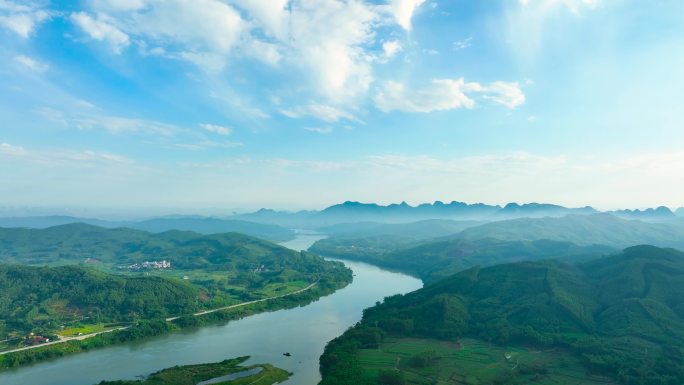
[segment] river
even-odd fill
[[[225,324],[181,331],[140,341],[107,347],[0,373],[0,385],[93,385],[103,380],[132,379],[172,366],[214,362],[245,355],[252,356],[247,364],[269,363],[295,374],[283,384],[296,385],[316,385],[320,379],[318,360],[327,342],[338,336],[361,319],[362,310],[390,295],[409,292],[422,287],[422,281],[402,274],[391,272],[364,263],[343,261],[354,273],[354,282],[347,287],[306,306],[291,309],[259,314]],[[295,240],[282,244],[287,247],[298,250],[306,249],[322,236],[314,234],[300,233]],[[291,357],[283,356],[288,351]]]

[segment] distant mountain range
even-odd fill
[[[433,219],[446,219],[464,221],[495,221],[520,218],[562,217],[568,215],[590,215],[602,212],[591,207],[570,208],[554,204],[536,203],[519,204],[509,203],[504,206],[479,203],[471,204],[455,201],[448,203],[439,201],[412,206],[404,202],[397,204],[384,205],[349,201],[331,206],[320,211],[281,212],[267,209],[262,209],[252,213],[238,215],[232,218],[248,221],[273,224],[293,228],[322,228],[342,223],[372,222],[387,223],[405,223]],[[669,208],[663,206],[644,210],[620,210],[604,212],[623,219],[633,219],[645,221],[665,221],[673,219],[677,216]],[[678,209],[677,214],[684,216],[684,209]]]
[[[589,206],[576,208],[570,208],[554,204],[538,203],[510,203],[503,206],[480,203],[471,204],[455,201],[448,203],[439,201],[411,206],[405,202],[387,205],[347,201],[318,211],[313,210],[296,212],[278,211],[264,208],[254,212],[220,218],[216,217],[190,216],[167,216],[138,221],[110,221],[98,219],[63,216],[41,216],[0,218],[0,227],[45,228],[58,225],[73,223],[85,223],[108,228],[125,227],[154,232],[161,232],[174,229],[196,232],[206,234],[228,232],[237,232],[274,241],[284,241],[293,238],[294,233],[291,229],[319,230],[327,233],[334,226],[342,224],[357,224],[363,222],[369,228],[379,224],[397,224],[431,220],[473,221],[486,222],[525,218],[563,217],[569,215],[590,215],[602,212]],[[656,222],[672,221],[684,216],[684,207],[674,211],[663,206],[643,210],[620,210],[603,212],[622,219]]]

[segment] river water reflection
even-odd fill
[[[252,358],[246,364],[270,363],[295,374],[285,383],[292,385],[316,385],[320,379],[318,360],[327,342],[343,333],[346,329],[360,320],[363,310],[387,296],[409,292],[422,287],[420,280],[402,274],[391,272],[363,263],[343,261],[355,273],[354,282],[345,288],[304,307],[259,314],[223,325],[209,326],[170,334],[141,341],[108,347],[26,367],[0,374],[0,385],[93,385],[103,380],[134,379],[170,366],[215,362],[230,358],[248,355]],[[322,236],[303,233],[293,240],[282,245],[299,250],[306,249]],[[282,355],[286,352],[292,353],[289,357]]]

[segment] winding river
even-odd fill
[[[361,319],[362,310],[389,295],[409,292],[422,287],[422,283],[417,279],[402,274],[391,272],[363,263],[343,261],[355,274],[353,283],[341,290],[304,307],[259,314],[226,324],[183,331],[135,342],[107,347],[5,372],[0,374],[0,385],[93,385],[103,380],[134,379],[171,366],[214,362],[245,355],[252,356],[246,364],[270,363],[295,374],[283,384],[298,385],[316,385],[320,379],[318,360],[327,342],[340,335],[349,327]],[[306,249],[323,236],[303,233],[294,240],[282,244],[287,247],[298,250]],[[292,356],[283,356],[288,351]]]

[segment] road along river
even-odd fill
[[[93,385],[103,380],[134,379],[171,366],[214,362],[245,355],[253,357],[245,364],[270,363],[295,374],[285,383],[291,385],[316,385],[320,379],[318,360],[327,342],[338,336],[361,319],[362,310],[390,295],[409,292],[422,287],[421,281],[409,276],[384,270],[364,263],[343,261],[355,274],[353,283],[345,288],[306,306],[256,315],[222,325],[206,326],[196,329],[189,329],[140,341],[106,347],[0,373],[0,385]],[[312,234],[300,234],[296,239],[282,245],[299,250],[306,249],[323,236]]]

